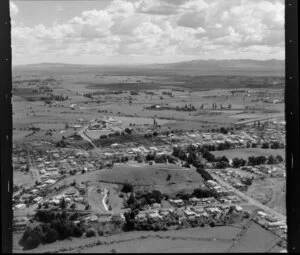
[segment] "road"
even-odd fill
[[[246,120],[237,122],[237,123],[234,124],[237,125],[243,124],[247,125],[250,125],[254,123],[256,121],[260,121],[261,123],[265,121],[277,120],[278,118],[282,118],[285,116],[272,116],[268,117],[258,118]]]
[[[107,197],[108,192],[106,188],[104,188],[104,196],[102,200],[103,205],[106,211],[109,211],[107,205],[105,201]]]
[[[38,169],[37,171],[36,165],[33,158],[30,154],[29,150],[27,150],[27,155],[29,167],[29,170],[31,174],[33,179],[37,180],[38,182],[42,181],[40,179],[40,175]]]
[[[248,196],[242,192],[236,189],[226,182],[224,181],[218,176],[211,172],[209,173],[221,184],[225,187],[229,189],[230,189],[239,196],[246,200],[251,204],[270,214],[274,215],[281,221],[286,221],[286,216],[280,213],[269,207],[264,205],[258,201]]]
[[[95,150],[97,147],[93,142],[85,133],[86,129],[90,126],[88,125],[86,126],[82,129],[78,131],[78,133],[81,137],[92,145]]]

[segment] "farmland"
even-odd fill
[[[40,239],[37,246],[27,248],[34,253],[59,251],[84,252],[198,252],[227,252],[257,209],[263,210],[260,202],[269,208],[270,217],[276,215],[280,221],[285,219],[285,162],[284,83],[283,77],[276,75],[263,76],[258,74],[243,76],[197,76],[190,69],[173,72],[169,70],[97,67],[84,68],[79,66],[49,67],[41,65],[38,69],[34,66],[14,69],[13,98],[14,185],[15,242],[19,242],[22,236],[16,231],[40,227],[58,234],[53,240]],[[270,248],[274,239],[273,229],[267,230],[256,224],[251,225],[234,249],[241,251],[252,251],[249,239],[266,238],[267,244],[258,243],[255,251],[262,252]],[[26,252],[26,237],[24,243],[14,244],[15,252]],[[25,210],[30,210],[35,217],[28,216]],[[61,231],[60,225],[73,230]],[[284,239],[284,233],[281,228],[279,235]],[[237,166],[231,162],[235,157]]]

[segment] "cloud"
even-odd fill
[[[19,12],[19,8],[18,7],[14,2],[10,1],[10,12],[11,16],[16,16]]]
[[[13,56],[46,54],[65,54],[69,56],[103,55],[110,56],[120,56],[124,55],[131,56],[143,55],[160,57],[174,55],[198,58],[209,57],[227,58],[228,54],[237,57],[249,56],[253,53],[254,58],[259,56],[258,51],[262,51],[260,56],[267,58],[284,57],[284,0],[267,0],[263,1],[251,0],[179,0],[175,1],[167,0],[113,0],[103,9],[84,10],[78,15],[66,21],[58,20],[47,26],[42,23],[30,27],[17,24],[12,25]],[[12,16],[18,14],[18,7],[11,1],[11,8]]]

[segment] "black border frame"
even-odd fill
[[[287,205],[288,245],[287,245],[289,253],[299,252],[300,250],[300,200],[298,196],[300,193],[299,172],[299,78],[298,47],[299,43],[298,39],[299,7],[297,0],[285,0],[285,38],[286,44],[285,48],[286,52],[286,75],[285,104],[286,132],[286,156],[287,186],[286,201]]]
[[[9,0],[0,0],[0,75],[1,79],[0,92],[1,90],[0,99],[1,134],[0,137],[1,148],[0,146],[1,162],[1,235],[2,253],[12,253],[12,219],[13,215],[12,208],[13,173],[12,164],[12,106],[11,101],[12,93],[11,95],[12,87],[12,74],[11,51],[11,24],[10,13]]]
[[[288,235],[288,252],[295,253],[300,251],[300,206],[298,194],[300,194],[299,157],[299,84],[298,43],[298,28],[299,18],[298,14],[299,6],[297,0],[285,0],[285,36],[286,42],[285,46],[286,54],[286,85],[285,96],[286,132],[287,145],[286,154],[287,178],[287,213]],[[10,15],[9,0],[0,0],[0,75],[1,79],[0,92],[0,108],[1,126],[0,140],[1,146],[0,148],[1,160],[1,239],[2,253],[12,253],[12,219],[13,215],[12,208],[12,194],[13,182],[12,161],[11,157],[12,151],[12,105],[11,101],[12,93],[12,72],[11,49],[11,22]]]

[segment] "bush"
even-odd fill
[[[86,230],[86,237],[89,237],[87,238],[91,237],[96,236],[96,232],[94,228],[90,228]]]

